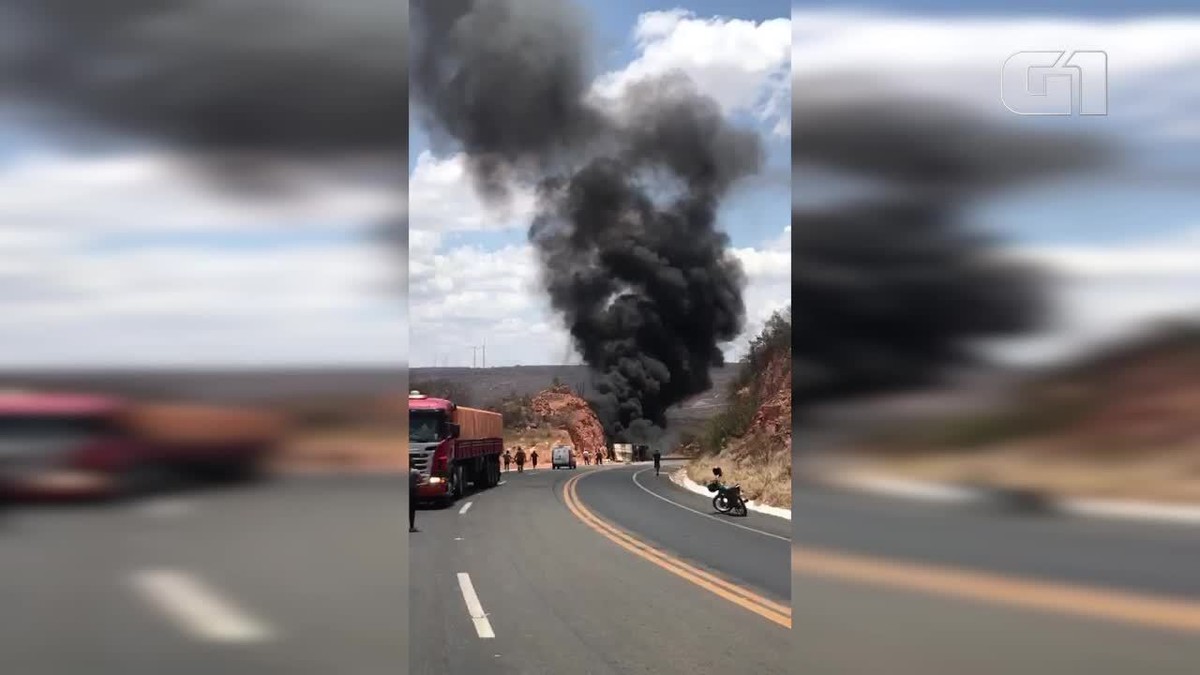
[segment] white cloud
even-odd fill
[[[749,278],[761,283],[768,282],[790,282],[791,276],[791,255],[790,250],[780,250],[743,248],[734,250],[734,254],[740,261]]]
[[[439,364],[449,357],[453,365],[470,365],[471,347],[487,342],[490,365],[501,365],[576,362],[566,331],[538,287],[538,268],[533,250],[528,244],[487,251],[472,247],[460,247],[435,253],[424,259],[412,258],[410,282],[410,316],[413,334],[412,363],[418,366]],[[747,330],[725,349],[729,358],[738,358],[769,316],[790,304],[790,231],[758,248],[742,248],[731,251],[743,264],[749,283],[744,297],[747,308]]]
[[[398,266],[392,253],[365,237],[370,222],[396,213],[400,199],[380,189],[344,184],[315,183],[287,199],[244,200],[207,188],[169,160],[156,155],[127,155],[107,158],[20,157],[0,167],[0,304],[0,339],[3,365],[274,362],[399,361],[404,355],[396,346],[408,340],[402,302],[393,294]],[[285,239],[287,231],[313,231],[305,223],[338,235],[336,243],[292,245]],[[186,240],[158,236],[205,233],[207,244],[186,244]]]
[[[1196,41],[1200,19],[1185,17],[1093,19],[1009,16],[1001,17],[927,17],[882,13],[794,10],[792,14],[792,72],[802,74],[844,71],[879,71],[893,76],[953,68],[988,69],[996,74],[992,87],[999,88],[999,68],[1014,51],[1055,49],[1068,50],[1101,49],[1109,54],[1110,76],[1135,77],[1156,71],[1194,64],[1200,57],[1200,41]]]
[[[1079,18],[1026,16],[934,17],[877,12],[806,10],[792,9],[792,56],[793,87],[807,99],[897,90],[955,100],[1007,115],[1000,101],[1000,75],[1003,64],[1015,52],[1029,50],[1102,50],[1108,53],[1109,116],[1115,123],[1138,122],[1148,134],[1161,124],[1181,124],[1192,115],[1192,107],[1169,105],[1181,90],[1192,90],[1200,84],[1200,17]]]
[[[1038,263],[1058,276],[1059,281],[1053,288],[1052,296],[1059,312],[1054,324],[1046,334],[1014,342],[1001,348],[1001,354],[1017,361],[1037,362],[1058,359],[1090,346],[1126,335],[1153,321],[1182,316],[1200,318],[1200,229],[1176,235],[1105,247],[1073,245],[1026,247],[1012,249],[1011,255]]]
[[[232,231],[269,225],[294,228],[305,223],[343,223],[352,226],[383,219],[396,213],[404,201],[393,189],[366,187],[348,182],[336,184],[310,176],[293,176],[298,188],[285,199],[238,198],[204,184],[184,167],[165,155],[139,154],[91,158],[55,156],[34,156],[0,168],[0,223],[5,227],[54,228],[92,233],[104,231]]]
[[[166,320],[182,317],[204,316],[215,321],[252,315],[270,321],[281,315],[313,314],[318,320],[322,311],[351,312],[372,301],[373,290],[383,288],[390,279],[390,264],[381,251],[369,244],[350,244],[309,250],[208,250],[182,247],[133,250],[101,254],[70,248],[45,253],[27,268],[7,270],[0,280],[0,293],[6,294],[6,312],[0,315],[0,325],[24,324],[32,315],[55,316],[77,323],[91,317],[157,317]],[[26,311],[12,311],[18,305]]]
[[[438,158],[426,151],[420,154],[409,180],[409,213],[411,230],[432,233],[439,232],[501,230],[527,227],[537,204],[532,189],[516,189],[507,204],[488,205],[481,200],[468,175],[465,155],[460,153],[447,158]]]
[[[726,112],[748,112],[770,121],[778,128],[780,115],[786,112],[789,86],[787,77],[791,36],[788,18],[780,18],[759,22],[721,17],[701,18],[690,12],[678,9],[664,12],[649,12],[641,15],[633,33],[638,56],[623,69],[603,75],[593,84],[593,95],[602,101],[615,101],[630,84],[677,69],[689,75],[701,91],[716,100]]]
[[[470,246],[437,253],[429,257],[410,260],[410,316],[415,326],[451,326],[458,320],[498,322],[515,314],[536,308],[540,296],[535,286],[537,269],[532,250],[527,246],[511,246],[489,252]]]
[[[1112,282],[1158,279],[1195,280],[1196,295],[1200,298],[1200,228],[1162,236],[1150,237],[1122,244],[1105,246],[1085,245],[1047,245],[1014,247],[1009,250],[1009,255],[1030,260],[1074,280]]]

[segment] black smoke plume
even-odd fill
[[[217,188],[253,198],[286,200],[316,181],[397,189],[397,205],[404,203],[402,190],[407,181],[408,127],[408,4],[387,0],[185,0],[0,0],[0,97],[31,112],[62,142],[149,144],[169,149],[174,159]],[[396,215],[376,224],[384,241],[396,243],[402,256],[408,216],[398,206]]]
[[[539,208],[528,234],[540,258],[542,284],[596,378],[591,402],[613,441],[652,442],[664,426],[667,408],[711,387],[710,369],[723,363],[720,347],[742,332],[744,275],[716,221],[717,205],[737,181],[758,171],[764,158],[757,135],[730,127],[715,102],[701,95],[684,75],[674,73],[630,88],[611,109],[598,107],[586,98],[592,79],[585,19],[571,3],[551,0],[487,0],[446,2],[426,0],[414,2],[414,92],[437,139],[454,142],[467,153],[475,184],[486,198],[503,199],[514,183],[528,181],[538,184]]]
[[[368,162],[394,169],[407,148],[407,3],[376,0],[113,0],[92,3],[70,0],[0,0],[0,87],[6,98],[59,121],[56,131],[75,130],[81,138],[121,136],[168,145],[219,176],[232,169],[248,175],[301,165]]]
[[[793,167],[819,167],[878,182],[878,188],[823,208],[793,208],[793,406],[802,409],[818,403],[930,383],[948,368],[972,362],[977,340],[1021,334],[1040,327],[1049,315],[1044,276],[1038,269],[998,256],[1001,243],[970,226],[967,210],[981,198],[1017,184],[1100,167],[1111,157],[1105,145],[1078,135],[1023,130],[937,102],[884,95],[840,102],[807,103],[801,86],[793,86]]]

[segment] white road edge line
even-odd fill
[[[791,543],[790,538],[763,531],[758,529],[725,520],[678,503],[660,495],[650,490],[644,486],[638,481],[637,476],[652,469],[644,469],[633,474],[632,479],[636,486],[650,495],[666,502],[680,508],[723,524],[739,528]]]
[[[459,512],[460,516],[464,514],[471,508],[473,502],[467,501],[462,507]]]
[[[264,641],[273,638],[273,632],[268,626],[243,612],[192,576],[176,570],[142,570],[131,574],[132,585],[144,599],[174,620],[183,631],[197,638],[209,641],[243,643]]]
[[[480,639],[490,639],[495,638],[495,634],[478,598],[469,575],[465,573],[458,573],[458,582],[468,610]]]

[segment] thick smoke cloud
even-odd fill
[[[803,87],[796,86],[797,97],[793,107],[793,166],[819,166],[878,182],[881,189],[817,209],[793,208],[794,405],[801,408],[826,401],[929,383],[947,368],[972,361],[972,341],[1019,334],[1040,327],[1049,315],[1044,277],[1038,270],[998,257],[998,243],[968,226],[967,211],[978,199],[1018,184],[1100,167],[1111,158],[1108,148],[1084,137],[1060,133],[1032,133],[929,101],[882,96],[838,103],[807,104],[802,98]]]
[[[539,210],[528,234],[540,258],[543,285],[596,379],[592,402],[612,441],[653,441],[661,431],[668,407],[711,387],[710,368],[722,364],[721,344],[735,338],[743,329],[745,276],[716,225],[716,207],[737,181],[758,171],[764,159],[758,136],[729,126],[715,102],[701,95],[686,77],[676,72],[631,88],[614,109],[602,111],[590,104],[586,96],[592,79],[585,22],[573,5],[559,1],[488,0],[445,2],[414,2],[414,90],[428,122],[442,140],[452,140],[467,153],[477,188],[487,197],[501,200],[514,180],[539,184]]]
[[[368,163],[399,166],[407,147],[407,3],[377,0],[111,0],[92,3],[69,0],[0,0],[0,18],[5,27],[0,44],[0,87],[11,102],[24,104],[59,119],[58,133],[69,127],[86,130],[81,135],[107,138],[115,134],[166,145],[220,173],[236,167],[254,172],[318,163]]]
[[[894,95],[854,98],[836,102],[809,103],[802,100],[804,86],[794,85],[792,150],[794,164],[811,163],[878,180],[890,181],[913,197],[938,200],[947,205],[951,199],[982,196],[1020,183],[1102,165],[1111,158],[1109,148],[1086,136],[1063,132],[1032,132],[1027,129],[980,117],[977,113],[943,103]]]
[[[536,179],[550,170],[556,162],[570,161],[586,142],[594,138],[605,122],[584,101],[593,73],[587,58],[589,43],[585,16],[574,5],[563,0],[413,0],[413,97],[421,102],[423,120],[437,142],[457,144],[465,152],[477,187],[486,198],[503,198],[511,179]]]

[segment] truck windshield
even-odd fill
[[[59,435],[90,435],[101,431],[103,427],[103,420],[92,416],[23,415],[0,415],[0,437],[18,437]]]
[[[0,455],[48,451],[91,438],[103,432],[105,428],[105,419],[92,416],[30,415],[0,415]]]
[[[442,416],[438,411],[410,411],[409,424],[410,442],[421,443],[431,443],[440,440]]]

